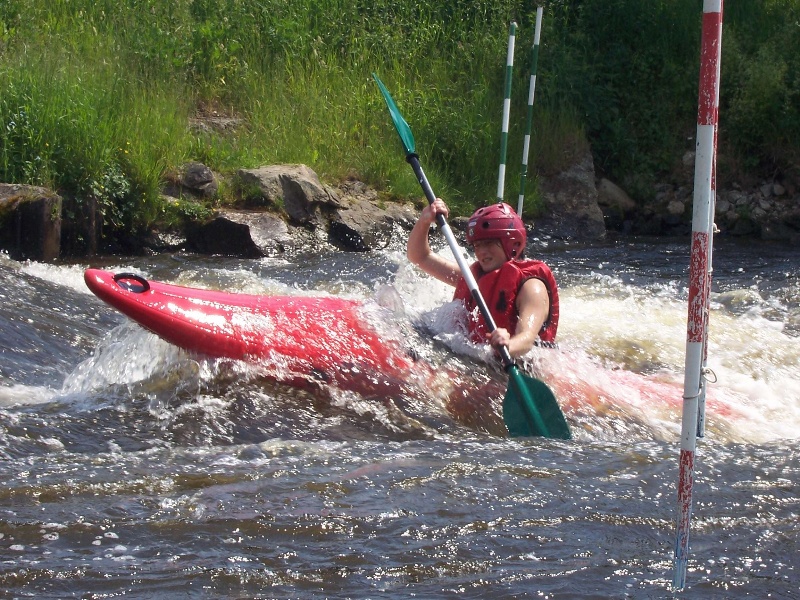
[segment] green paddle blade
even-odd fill
[[[503,417],[509,432],[509,437],[537,436],[562,439],[571,439],[571,434],[568,425],[553,393],[548,386],[541,381],[522,374],[516,366],[512,366],[508,369],[509,377],[509,385],[503,403]]]
[[[387,89],[375,73],[372,74],[385,100],[396,129],[407,155],[415,153],[415,141],[413,135],[409,126],[401,114]]]

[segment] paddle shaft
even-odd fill
[[[460,251],[459,247],[450,227],[442,214],[438,213],[436,217],[437,225],[444,235],[470,291],[490,332],[496,330],[496,324],[481,294],[476,281],[469,266]],[[409,153],[406,158],[414,172],[430,205],[437,199],[420,164],[418,157],[415,153]],[[507,346],[500,346],[500,353],[504,366],[507,370],[515,366]]]

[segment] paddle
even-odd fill
[[[506,347],[502,347],[500,353],[505,369],[509,376],[509,383],[503,403],[503,417],[511,437],[524,436],[540,436],[553,438],[570,439],[571,435],[566,421],[553,393],[545,383],[524,374],[518,369]],[[387,89],[374,72],[374,78],[384,98],[406,154],[406,159],[413,169],[429,203],[433,203],[436,197],[422,169],[415,151],[415,142],[410,128],[402,116]],[[437,214],[436,221],[439,228],[443,233],[474,299],[490,331],[494,331],[496,326],[469,267],[460,252],[454,236],[443,215]]]

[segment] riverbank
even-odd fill
[[[533,41],[535,6],[518,0],[481,0],[474,2],[398,2],[353,6],[333,0],[290,0],[280,3],[151,2],[146,5],[73,0],[62,5],[35,0],[0,7],[0,182],[45,186],[62,195],[62,254],[124,251],[151,230],[202,218],[223,204],[237,204],[236,171],[269,165],[308,164],[332,187],[352,176],[386,196],[407,200],[420,194],[371,75],[381,76],[414,132],[423,164],[435,190],[465,215],[496,194],[508,27],[511,20],[518,23],[509,119],[506,198],[515,198],[517,167],[522,163],[531,59],[525,56]],[[620,186],[634,202],[631,207],[601,207],[606,230],[663,235],[685,231],[693,182],[675,178],[684,153],[694,148],[702,9],[695,0],[660,3],[590,1],[547,3],[543,17],[531,138],[525,217],[555,236],[597,235],[597,211],[591,208],[592,189],[602,177]],[[800,63],[797,5],[734,2],[725,12],[719,107],[719,150],[720,230],[750,235],[794,236],[782,227],[792,206],[793,186],[800,181],[796,92]],[[206,204],[163,202],[163,188],[189,161],[200,161],[220,176],[220,191]],[[589,153],[596,173],[583,170],[550,188],[546,185]],[[586,189],[579,226],[562,206]],[[771,185],[770,196],[750,192]]]
[[[268,256],[326,243],[343,250],[366,251],[384,248],[397,236],[405,238],[425,200],[409,201],[389,196],[355,178],[326,183],[307,165],[270,165],[255,169],[241,169],[225,178],[201,163],[188,163],[162,188],[163,217],[147,230],[116,237],[116,244],[101,246],[103,220],[96,203],[78,218],[64,219],[62,199],[53,191],[43,187],[0,184],[0,247],[13,258],[49,261],[99,252],[135,255],[167,251],[186,250],[203,254],[249,257]],[[584,241],[600,240],[609,235],[682,237],[691,231],[692,188],[689,182],[694,155],[686,154],[684,180],[656,185],[653,201],[642,206],[611,180],[596,176],[591,154],[587,153],[563,172],[537,180],[542,215],[525,221],[535,236]],[[800,196],[794,184],[764,182],[749,191],[736,184],[717,193],[716,222],[719,235],[766,240],[791,245],[800,245]],[[214,203],[219,188],[238,189],[236,201],[223,206]],[[62,242],[65,228],[69,238],[79,237],[89,251],[75,252]]]

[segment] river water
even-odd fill
[[[368,253],[317,252],[247,261],[178,254],[54,266],[0,258],[0,340],[0,478],[0,598],[675,598],[800,598],[800,452],[800,250],[716,241],[709,358],[716,382],[709,389],[706,436],[698,441],[687,589],[671,591],[677,496],[680,421],[687,311],[688,241],[618,241],[586,247],[539,239],[528,248],[552,265],[562,287],[560,350],[535,349],[529,362],[555,390],[574,433],[574,440],[508,439],[491,427],[492,414],[472,424],[452,417],[437,398],[395,398],[387,403],[337,390],[303,391],[276,382],[251,364],[191,356],[146,332],[92,296],[83,284],[82,269],[97,266],[179,284],[264,294],[331,294],[393,303],[383,326],[391,326],[422,360],[460,370],[455,386],[504,381],[503,374],[450,330],[449,290],[407,266],[400,248]]]

